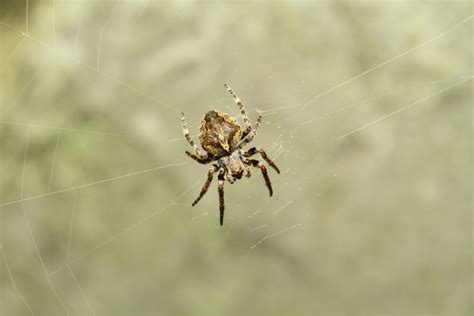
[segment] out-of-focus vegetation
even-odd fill
[[[472,203],[472,18],[472,1],[271,2],[71,1],[1,1],[0,10],[1,282],[0,315],[467,315],[472,313]],[[238,110],[222,84],[227,81],[243,100],[253,121],[261,110],[265,120],[253,144],[267,149],[283,172],[279,175],[270,171],[275,193],[270,199],[258,170],[251,177],[225,187],[226,207],[225,226],[218,226],[217,181],[198,205],[190,207],[206,177],[207,167],[195,163],[183,154],[189,147],[182,137],[179,111],[185,111],[193,136],[197,133],[199,121],[206,111],[215,107],[238,117]],[[339,137],[361,127],[355,134]]]

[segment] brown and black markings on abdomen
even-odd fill
[[[234,149],[240,140],[241,132],[241,128],[238,122],[228,114],[224,112],[216,110],[212,110],[207,112],[201,121],[199,138],[202,146],[206,151],[220,157],[229,155]],[[223,148],[219,141],[219,134],[223,135],[229,145],[229,149],[228,151]]]

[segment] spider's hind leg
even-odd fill
[[[216,165],[212,165],[209,169],[207,176],[207,179],[202,188],[198,196],[192,204],[192,206],[196,205],[205,194],[207,191],[213,179],[214,172],[218,170],[220,168]]]
[[[260,154],[263,159],[273,168],[278,172],[276,173],[280,173],[280,171],[278,167],[276,165],[268,156],[264,150],[258,147],[252,147],[244,153],[243,154],[244,157],[250,157],[256,154]]]
[[[218,176],[218,186],[219,202],[220,222],[221,227],[223,225],[224,215],[225,204],[224,201],[224,183],[225,181],[224,172],[221,168],[221,171]]]
[[[246,174],[245,174],[247,178],[251,177],[251,172],[250,168],[246,166],[245,170],[246,172]]]
[[[268,172],[266,167],[259,161],[254,159],[250,159],[246,161],[249,164],[253,166],[261,169],[263,177],[265,181],[265,183],[269,191],[270,196],[274,195],[273,194],[273,191],[271,181],[268,175]]]

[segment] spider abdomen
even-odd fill
[[[239,142],[241,135],[241,127],[235,118],[224,112],[216,110],[211,110],[206,113],[201,121],[199,136],[199,139],[202,147],[208,152],[218,157],[226,156],[233,152]]]

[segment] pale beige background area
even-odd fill
[[[1,0],[0,5],[0,241],[0,315],[472,315],[472,165],[473,13],[471,1],[183,1]],[[257,169],[251,177],[225,187],[226,207],[225,226],[218,226],[217,182],[197,206],[190,206],[205,180],[207,169],[183,155],[190,148],[181,135],[180,112],[185,111],[192,135],[196,136],[201,116],[210,109],[220,109],[238,117],[239,112],[222,83],[227,82],[242,98],[253,121],[261,111],[264,121],[253,144],[265,148],[283,172],[279,175],[270,169],[275,195],[270,198]]]

